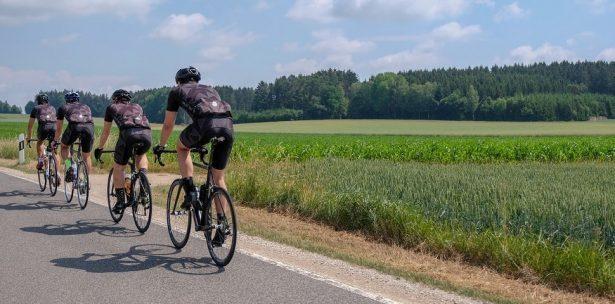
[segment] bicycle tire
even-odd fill
[[[64,186],[64,192],[66,200],[67,203],[71,203],[74,196],[74,187],[75,183],[74,181],[70,182],[66,182],[66,180],[65,178],[63,182]],[[65,173],[63,174],[66,174],[66,170]]]
[[[116,197],[113,178],[113,168],[111,168],[108,176],[107,189],[107,195],[108,209],[110,213],[112,219],[115,223],[119,223],[123,217],[124,213],[123,211],[119,214],[114,213],[113,210],[114,207],[116,202]]]
[[[47,179],[45,169],[43,168],[43,169],[37,170],[38,184],[41,192],[44,192],[46,188],[47,184]]]
[[[49,166],[49,175],[47,176],[50,193],[52,197],[56,195],[57,194],[58,184],[59,178],[58,180],[57,165],[55,158],[56,157],[50,157],[48,158]]]
[[[76,179],[77,191],[77,197],[79,205],[82,210],[86,208],[88,203],[89,197],[89,179],[87,167],[84,161],[80,161],[77,166],[77,175]]]
[[[166,208],[167,228],[171,241],[176,249],[180,249],[184,247],[189,240],[192,221],[192,215],[191,210],[186,211],[177,209],[181,209],[181,205],[180,196],[182,200],[184,198],[180,195],[183,191],[183,184],[181,179],[175,179],[171,185],[168,192]],[[183,223],[181,222],[186,221],[185,229],[181,229],[181,227],[173,227]],[[176,225],[171,224],[173,220],[176,220]],[[177,234],[177,238],[174,232],[174,230]],[[184,218],[179,218],[180,215]],[[171,218],[176,216],[178,218]]]
[[[232,199],[226,190],[218,187],[214,187],[205,208],[205,223],[206,227],[204,232],[207,243],[208,250],[214,263],[219,266],[224,266],[228,265],[234,256],[237,239],[237,221]],[[223,223],[223,229],[224,239],[224,243],[219,246],[214,246],[213,241],[216,232],[219,228],[213,228],[220,225],[217,222],[217,216],[213,214],[213,210],[218,211],[214,199],[218,198],[220,201],[220,197],[224,197],[225,201],[227,202],[226,206],[222,207],[222,211],[226,218],[226,223]],[[214,226],[214,221],[217,224]]]
[[[140,233],[145,233],[148,229],[151,223],[153,207],[152,204],[152,196],[150,186],[147,177],[143,172],[138,172],[137,177],[133,181],[131,186],[132,192],[131,196],[135,198],[132,207],[133,219],[137,228]],[[144,212],[144,216],[140,218],[140,206]],[[136,190],[138,188],[138,196],[135,197]],[[144,200],[142,203],[142,197]]]

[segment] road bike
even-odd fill
[[[189,239],[191,226],[194,220],[194,230],[204,232],[208,250],[215,264],[219,266],[228,265],[234,255],[237,239],[237,227],[236,216],[231,197],[225,189],[219,187],[214,184],[210,164],[212,160],[211,155],[208,162],[204,159],[208,152],[207,147],[191,148],[190,153],[198,153],[201,163],[194,162],[194,166],[207,170],[207,178],[204,184],[199,187],[198,197],[195,201],[191,199],[189,208],[182,208],[183,201],[188,199],[185,193],[183,179],[177,179],[172,182],[168,192],[166,206],[166,215],[168,232],[174,246],[179,249],[184,247]],[[172,150],[164,150],[155,155],[155,161],[164,166],[161,156],[164,153],[178,153]],[[214,138],[211,142],[212,148],[225,138]]]
[[[56,195],[58,186],[60,181],[57,168],[56,151],[56,147],[52,143],[50,139],[46,139],[48,140],[48,144],[43,155],[43,166],[41,169],[37,169],[38,182],[41,192],[45,191],[48,185],[50,193],[52,197]],[[28,142],[28,147],[32,148],[30,144],[32,142],[36,142],[39,140],[31,139]]]
[[[69,160],[71,166],[76,163],[76,170],[73,171],[73,177],[71,182],[64,182],[64,192],[67,203],[70,203],[73,199],[75,190],[76,190],[78,203],[81,209],[85,209],[89,199],[89,178],[87,166],[82,156],[81,142],[76,142],[70,145],[69,150],[70,156]]]
[[[151,223],[152,215],[152,200],[151,187],[145,172],[141,171],[137,171],[134,150],[142,146],[137,143],[133,148],[133,152],[129,160],[128,164],[130,168],[130,174],[125,177],[125,183],[127,208],[131,207],[135,225],[140,233],[145,233],[148,229]],[[119,223],[123,217],[125,209],[118,213],[113,212],[117,199],[113,178],[113,167],[109,171],[107,186],[107,196],[108,208],[112,218],[115,223]],[[114,153],[114,150],[104,150],[101,154],[110,153]],[[96,158],[100,163],[104,163],[101,158]]]

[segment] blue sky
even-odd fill
[[[223,1],[193,0],[0,0],[0,99],[23,106],[40,89],[81,89],[106,94],[117,88],[137,89],[172,85],[175,71],[182,66],[193,65],[201,69],[207,83],[254,87],[259,80],[271,81],[281,75],[307,73],[324,68],[353,69],[364,79],[378,72],[453,66],[460,67],[484,65],[570,60],[615,60],[615,0],[524,1],[468,0],[285,0]]]

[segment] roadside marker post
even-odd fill
[[[19,164],[24,164],[25,162],[25,137],[23,133],[22,133],[20,134],[19,134],[18,138],[19,144],[18,142],[19,156]]]

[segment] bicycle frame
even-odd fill
[[[137,171],[136,165],[135,150],[137,148],[136,145],[133,149],[132,153],[127,165],[129,166],[130,170],[130,179],[132,185],[136,181],[138,172]],[[135,202],[134,195],[133,196],[134,191],[131,191],[129,198],[130,207]],[[113,150],[104,150],[103,149],[102,154],[108,154],[106,153],[112,154],[116,152]],[[97,158],[96,160],[102,164],[104,164],[104,163],[101,158]]]
[[[210,165],[213,160],[213,153],[210,153],[208,162],[205,158],[209,151],[206,147],[201,147],[197,148],[191,148],[189,153],[198,153],[201,163],[193,162],[193,166],[206,170],[207,174],[206,182],[199,187],[199,203],[198,210],[192,213],[195,221],[195,230],[204,230],[208,231],[216,227],[208,227],[204,217],[200,213],[205,211],[205,204],[211,201],[210,197],[213,189],[216,186],[213,182],[212,174],[210,169]],[[162,161],[160,154],[156,154],[155,162],[157,162],[162,166],[166,166]],[[177,153],[177,151],[171,150],[164,150],[160,153]],[[212,148],[217,142],[217,138],[211,140]]]

